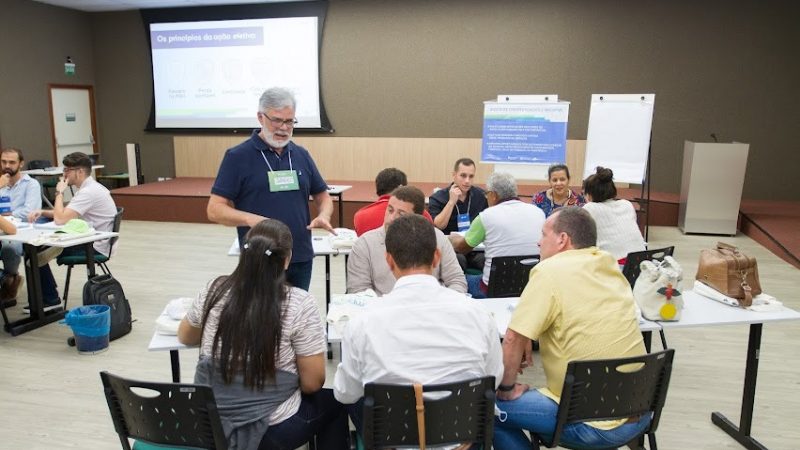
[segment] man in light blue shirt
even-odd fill
[[[42,207],[41,187],[38,181],[21,172],[25,163],[22,151],[16,148],[4,148],[0,153],[0,197],[9,197],[11,204],[11,216],[25,222],[29,213]],[[0,302],[6,304],[16,298],[17,291],[23,280],[22,276],[17,272],[23,253],[21,242],[2,241],[2,248],[0,254],[3,264],[2,274],[0,278]],[[58,301],[58,293],[43,292],[44,298],[48,300],[53,296]],[[47,273],[52,277],[52,273],[48,265],[40,269],[43,276]]]

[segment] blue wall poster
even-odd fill
[[[484,117],[481,161],[489,163],[504,163],[545,164],[561,163],[565,162],[567,124],[570,102],[530,103],[500,103],[488,100],[484,105]]]

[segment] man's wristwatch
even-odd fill
[[[515,388],[516,384],[514,383],[515,384],[506,385],[500,384],[497,389],[498,391],[503,392],[509,392],[513,390]]]

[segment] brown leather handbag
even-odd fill
[[[715,249],[707,249],[701,251],[696,279],[729,297],[739,300],[740,305],[744,307],[751,306],[753,297],[762,292],[759,280],[756,258],[744,255],[737,247],[719,241]]]

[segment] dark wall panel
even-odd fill
[[[678,192],[684,140],[708,141],[713,131],[723,140],[749,142],[751,150],[744,195],[749,198],[800,199],[794,180],[800,165],[800,128],[797,44],[800,40],[800,3],[789,1],[733,2],[720,0],[690,1],[634,0],[458,1],[331,0],[325,27],[321,60],[323,98],[337,136],[440,137],[481,137],[482,102],[501,93],[555,93],[572,102],[568,135],[575,140],[586,138],[591,93],[655,92],[656,102],[653,131],[654,189]],[[45,80],[35,81],[47,66],[57,81],[63,79],[63,55],[78,53],[93,41],[94,74],[81,72],[91,65],[92,55],[79,55],[79,77],[94,76],[100,120],[100,140],[107,164],[124,170],[124,142],[141,142],[145,172],[149,180],[174,173],[171,136],[142,132],[150,106],[151,88],[145,35],[138,12],[87,14],[12,0],[10,20],[5,7],[1,22],[11,24],[13,35],[27,36],[18,49],[4,38],[0,43],[4,55],[12,50],[24,56],[14,67],[15,78],[0,71],[0,136],[5,144],[12,135],[19,145],[43,146],[49,138],[35,137],[47,123],[46,97],[25,105],[16,115],[19,100],[43,96]],[[43,11],[59,11],[52,20]],[[37,34],[41,21],[51,24]],[[275,52],[286,51],[286,45],[277,45]],[[60,27],[74,32],[51,31]]]

